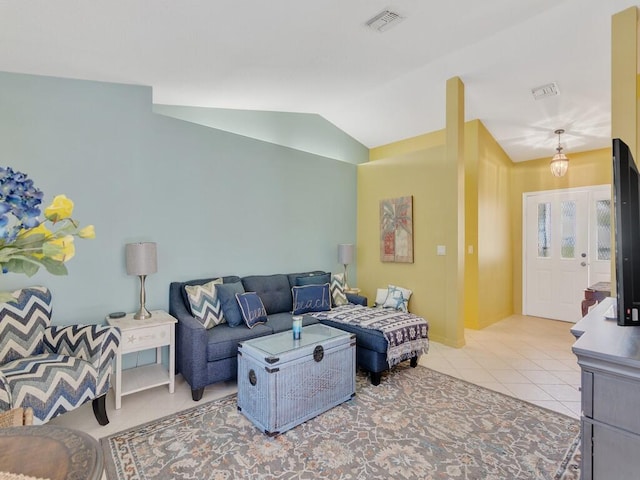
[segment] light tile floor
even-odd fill
[[[576,418],[580,417],[580,369],[571,348],[575,340],[570,331],[572,324],[563,322],[519,315],[515,315],[481,330],[465,330],[465,347],[456,349],[432,341],[429,354],[421,357],[420,364],[430,368]]]
[[[433,369],[577,418],[580,411],[580,371],[571,349],[574,340],[570,332],[572,324],[544,319],[515,315],[481,330],[465,330],[466,346],[456,349],[431,341],[429,354],[421,356],[420,364]],[[99,438],[198,405],[192,401],[190,389],[182,377],[177,375],[174,395],[169,394],[166,385],[123,397],[121,409],[115,411],[112,391],[106,401],[110,424],[101,428],[96,421],[89,402],[78,409],[53,419],[50,423],[79,429]],[[206,388],[202,403],[237,392],[235,382],[222,382]]]

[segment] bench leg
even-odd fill
[[[204,391],[204,387],[203,387],[196,389],[192,389],[192,397],[193,401],[198,401],[202,399]]]
[[[372,372],[370,373],[371,377],[371,383],[372,385],[377,386],[380,384],[381,378],[381,372]]]
[[[412,368],[416,368],[418,364],[419,357],[417,356],[413,356],[410,361],[410,365]]]

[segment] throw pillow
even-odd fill
[[[215,327],[215,326],[225,322],[224,316],[220,301],[216,292],[216,285],[222,284],[222,279],[218,278],[203,285],[187,285],[184,287],[187,294],[192,315],[207,329]]]
[[[349,304],[345,292],[344,273],[339,274],[335,274],[332,276],[330,288],[331,292],[332,302],[333,306],[340,306]]]
[[[388,288],[378,288],[377,290],[375,302],[375,306],[378,307],[382,307],[384,304],[388,296]]]
[[[251,328],[258,324],[267,322],[267,313],[262,301],[256,292],[249,292],[241,294],[237,292],[235,296],[241,311],[242,316],[247,326]]]
[[[302,276],[296,277],[296,286],[315,285],[322,285],[326,283],[330,283],[331,279],[331,273],[326,273],[319,275],[310,274],[312,275]]]
[[[408,302],[411,296],[412,291],[404,288],[392,285],[388,285],[388,295],[383,305],[384,307],[388,307],[396,309],[401,311],[408,312]]]
[[[241,282],[235,282],[233,283],[224,283],[216,286],[217,295],[220,300],[223,312],[227,322],[230,327],[237,327],[243,323],[243,318],[236,297],[235,298],[236,293],[244,293],[244,289]]]
[[[331,300],[329,284],[327,283],[323,285],[317,285],[295,286],[292,288],[293,300],[293,315],[298,315],[310,312],[314,312],[327,311],[331,309]]]

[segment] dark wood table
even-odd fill
[[[28,426],[12,427],[0,429],[0,471],[53,480],[100,480],[103,472],[103,455],[98,441],[84,432],[62,427],[50,425]]]
[[[581,303],[581,312],[583,317],[586,316],[589,311],[589,307],[590,307],[600,302],[606,298],[610,296],[611,285],[610,282],[599,282],[584,290],[584,299]]]

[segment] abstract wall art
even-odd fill
[[[390,199],[380,200],[380,258],[382,262],[390,262],[413,263],[413,233],[412,210],[412,196],[407,196]]]

